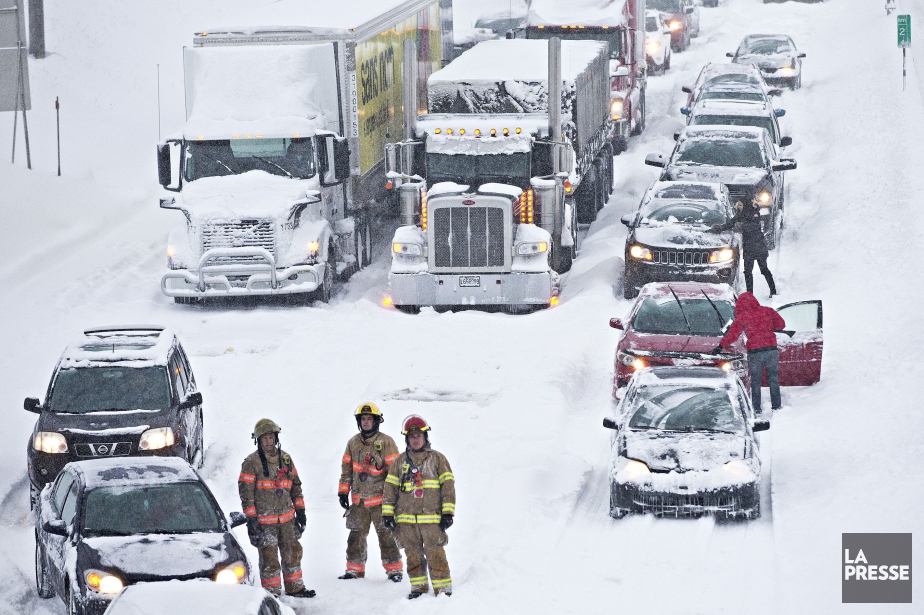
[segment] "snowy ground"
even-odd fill
[[[235,481],[254,421],[267,415],[283,425],[282,445],[293,454],[306,486],[309,527],[304,539],[306,580],[319,596],[296,606],[303,613],[368,613],[374,601],[386,613],[605,613],[912,613],[913,605],[840,605],[841,532],[913,532],[924,536],[924,483],[919,472],[924,420],[912,388],[919,385],[924,341],[919,265],[924,249],[919,179],[924,157],[924,106],[914,64],[909,65],[908,91],[901,92],[900,52],[895,48],[895,23],[877,2],[763,5],[753,0],[723,0],[718,9],[702,9],[702,33],[687,52],[674,55],[669,74],[650,79],[648,131],[616,159],[617,191],[588,232],[557,308],[526,316],[470,312],[409,316],[380,307],[388,272],[384,248],[374,266],[359,274],[324,307],[199,309],[174,305],[159,292],[166,234],[180,214],[158,210],[153,151],[157,135],[155,64],[162,62],[163,133],[179,129],[183,116],[179,49],[195,29],[226,22],[214,7],[236,10],[268,1],[160,2],[156,12],[139,12],[133,3],[45,1],[50,58],[30,65],[36,109],[30,115],[35,171],[0,164],[0,198],[7,258],[0,264],[1,401],[11,442],[0,453],[0,613],[63,613],[61,601],[37,599],[33,585],[32,536],[24,453],[35,416],[21,410],[23,397],[42,395],[62,346],[87,325],[160,322],[179,331],[204,394],[207,451],[204,474],[227,511],[237,509]],[[668,152],[680,123],[681,85],[692,83],[703,62],[723,60],[744,34],[786,31],[806,54],[803,90],[781,97],[799,169],[789,174],[783,243],[770,262],[785,302],[821,298],[825,303],[826,347],[822,383],[807,389],[784,390],[784,407],[763,439],[765,504],[761,520],[739,524],[643,517],[613,521],[606,515],[609,434],[599,423],[612,409],[609,397],[616,332],[607,327],[608,317],[625,315],[631,303],[621,299],[622,214],[630,212],[657,171],[642,164],[646,152]],[[456,589],[452,598],[404,600],[407,588],[386,582],[372,546],[368,580],[341,582],[346,534],[335,494],[343,445],[356,429],[351,410],[366,398],[380,402],[387,417],[384,431],[395,436],[401,417],[416,411],[433,423],[433,446],[447,455],[457,476],[458,514],[447,549]],[[65,177],[54,177],[54,126],[49,103],[62,96]],[[11,114],[4,114],[0,144],[10,144]],[[457,19],[475,10],[463,3]],[[758,297],[767,293],[758,275]]]

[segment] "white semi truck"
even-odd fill
[[[384,178],[384,146],[403,137],[403,108],[418,110],[426,106],[425,88],[419,88],[421,100],[403,98],[403,41],[413,40],[418,53],[406,60],[422,83],[451,59],[453,41],[451,0],[356,0],[351,21],[342,28],[278,27],[228,28],[196,32],[192,48],[183,48],[187,121],[181,133],[157,145],[160,184],[179,195],[161,200],[161,208],[180,210],[186,219],[169,234],[166,271],[161,282],[163,292],[183,304],[215,297],[298,294],[327,302],[335,279],[344,279],[371,261],[373,229],[388,212]]]
[[[608,143],[613,130],[610,113],[609,54],[606,42],[502,40],[481,42],[428,79],[428,114],[404,120],[409,134],[403,142],[385,146],[389,185],[397,192],[403,224],[393,236],[389,299],[397,307],[411,312],[422,306],[502,306],[511,311],[524,311],[556,302],[559,274],[569,269],[578,247],[578,209],[584,206],[596,214],[611,193],[612,151]]]

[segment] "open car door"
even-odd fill
[[[820,381],[823,349],[823,312],[821,299],[788,304],[776,309],[786,323],[786,332],[777,332],[777,341],[780,353],[779,370],[779,382],[781,386],[809,386]],[[764,387],[768,385],[764,375]]]

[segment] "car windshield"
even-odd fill
[[[697,114],[692,118],[691,125],[722,125],[745,126],[765,128],[771,136],[776,137],[775,125],[772,119],[766,116],[743,116],[717,115]]]
[[[707,90],[702,93],[701,99],[743,100],[750,101],[765,101],[765,97],[761,92],[751,91],[714,90],[714,91]]]
[[[734,406],[728,391],[722,389],[690,384],[678,386],[643,386],[638,389],[632,400],[630,409],[631,417],[628,422],[629,429],[655,429],[671,431],[698,431],[738,433],[744,430],[743,417]]]
[[[646,17],[646,32],[659,32],[660,28],[658,23],[658,19],[655,17]]]
[[[224,531],[219,513],[201,484],[191,482],[142,486],[120,487],[103,487],[92,490],[85,496],[84,513],[84,534],[91,536],[109,536],[157,533],[183,533]]]
[[[791,51],[791,47],[790,42],[784,39],[766,38],[760,39],[752,39],[744,41],[738,51],[738,55],[769,55],[786,54]]]
[[[694,202],[686,201],[673,201],[651,200],[641,209],[642,223],[664,223],[694,225],[704,225],[711,226],[725,223],[727,219],[724,209],[717,201],[698,201]]]
[[[681,0],[648,0],[646,6],[647,9],[657,10],[666,13],[672,13],[674,14],[682,12],[681,4]]]
[[[185,179],[191,181],[205,177],[240,174],[256,170],[261,170],[274,175],[303,179],[316,175],[312,138],[261,138],[259,139],[243,139],[195,141],[186,143]]]
[[[528,186],[530,175],[530,153],[519,152],[508,154],[495,154],[471,156],[460,154],[449,154],[427,153],[428,180],[433,183],[449,181],[474,186],[489,182],[509,183],[522,187]]]
[[[718,74],[707,79],[704,83],[704,87],[709,84],[724,83],[743,83],[757,85],[761,85],[759,78],[751,74],[743,73],[726,73],[724,74]]]
[[[50,412],[80,414],[98,411],[145,410],[162,410],[171,407],[170,386],[165,366],[132,367],[120,366],[94,366],[59,370],[55,379],[50,401]]]
[[[685,140],[680,146],[679,152],[674,162],[682,164],[691,164],[730,167],[745,167],[758,168],[766,166],[760,144],[754,139],[738,139],[698,138]]]
[[[632,329],[640,333],[676,335],[691,335],[709,337],[721,337],[726,324],[733,319],[734,308],[730,301],[702,298],[692,298],[680,297],[678,302],[672,295],[665,297],[648,297],[643,300],[632,322]]]

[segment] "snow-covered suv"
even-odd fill
[[[688,125],[717,125],[762,127],[767,130],[775,144],[779,147],[785,147],[792,144],[792,137],[783,137],[777,118],[785,116],[785,109],[774,109],[769,103],[762,101],[728,100],[705,99],[698,102],[692,108],[686,107],[681,108],[681,113],[688,116]]]
[[[202,395],[198,391],[189,362],[177,337],[170,331],[158,326],[116,326],[87,329],[81,337],[65,349],[54,371],[43,403],[37,398],[26,398],[24,408],[40,415],[27,445],[28,469],[33,507],[44,485],[53,481],[67,463],[84,459],[143,455],[176,456],[201,466],[203,449]]]

